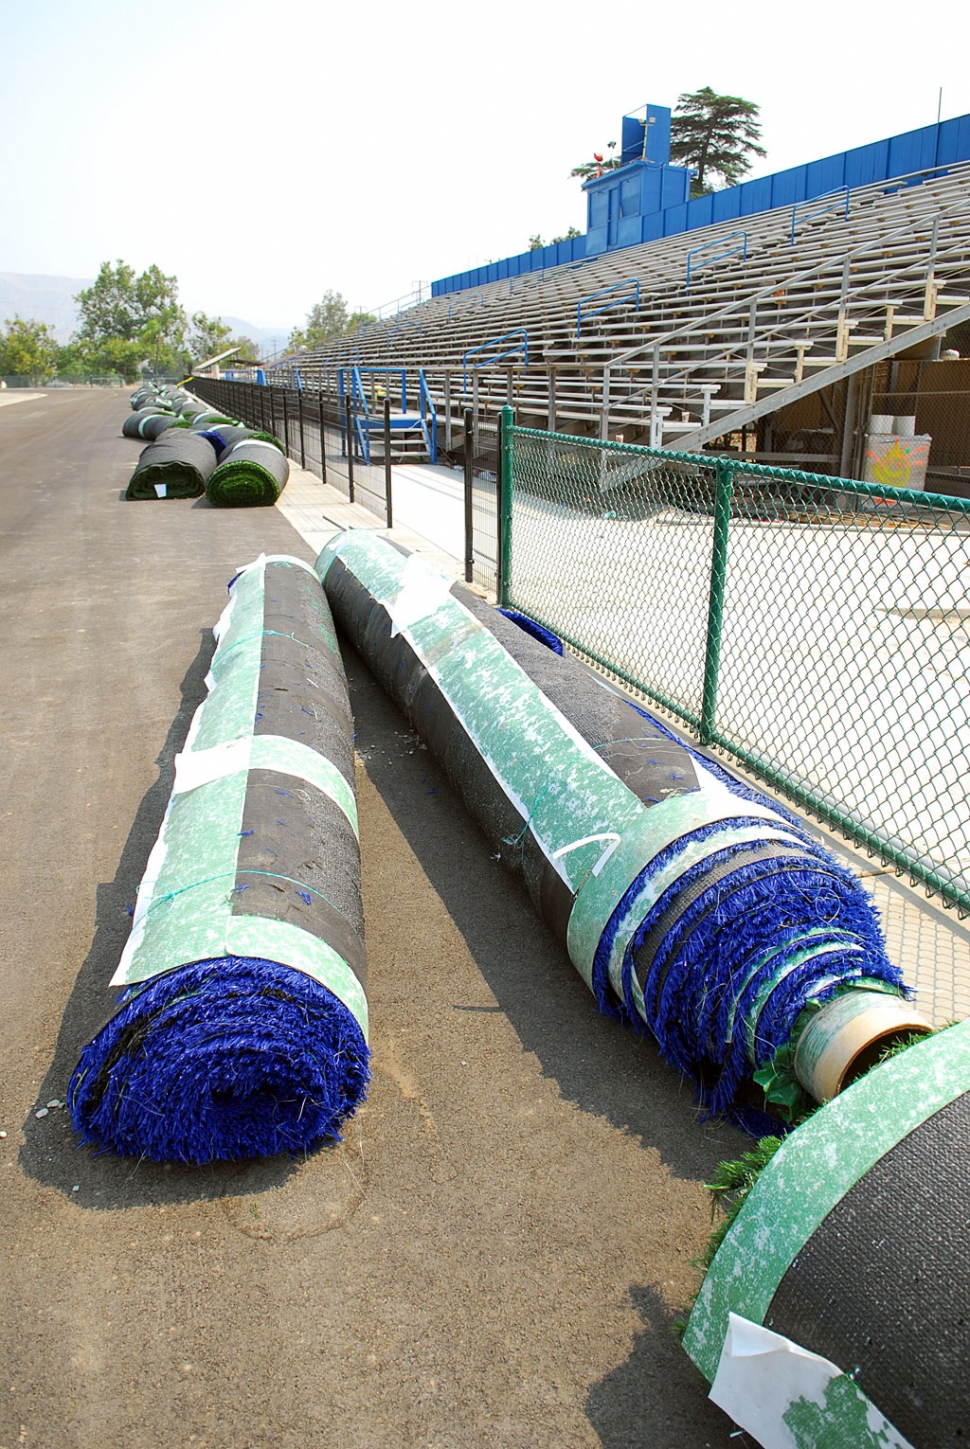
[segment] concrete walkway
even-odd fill
[[[385,528],[382,519],[358,503],[351,504],[337,487],[324,483],[314,474],[295,465],[291,460],[290,477],[276,507],[317,554],[332,537],[348,528],[362,528],[380,533],[411,551],[422,554],[429,562],[456,580],[464,576],[460,553],[463,535],[459,532],[456,551],[449,551],[428,535],[438,532],[431,526],[431,505],[421,498],[418,515],[427,532],[420,532],[400,520],[391,531]],[[417,495],[423,492],[422,482],[410,478],[399,480],[398,474],[410,475],[421,472],[417,467],[394,468],[395,502],[398,487],[410,487]],[[438,535],[450,544],[456,543],[450,526]],[[411,514],[406,505],[398,512]]]

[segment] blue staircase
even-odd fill
[[[396,434],[409,460],[437,463],[437,418],[424,370],[418,368],[417,409],[408,408],[407,369],[356,364],[338,369],[338,391],[343,406],[350,400],[355,454],[367,465],[371,464],[372,444],[375,434],[385,454]],[[390,436],[385,435],[383,400],[394,378],[400,382],[399,404],[396,384],[392,399],[389,422]],[[376,376],[369,388],[365,378],[373,374],[387,380],[387,387],[379,386]]]

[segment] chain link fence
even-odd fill
[[[810,810],[967,913],[970,901],[970,501],[715,458],[598,442],[514,427],[509,420],[503,469],[503,602],[533,617],[585,655],[680,718],[706,743],[729,753]]]

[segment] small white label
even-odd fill
[[[159,499],[167,497],[167,483],[155,483],[154,486],[155,487],[156,495]]]

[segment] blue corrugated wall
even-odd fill
[[[846,186],[855,187],[900,177],[920,170],[970,160],[970,115],[965,115],[750,181],[643,217],[639,243],[809,200]],[[561,265],[582,262],[586,257],[586,237],[570,239],[432,282],[432,296],[439,296]]]

